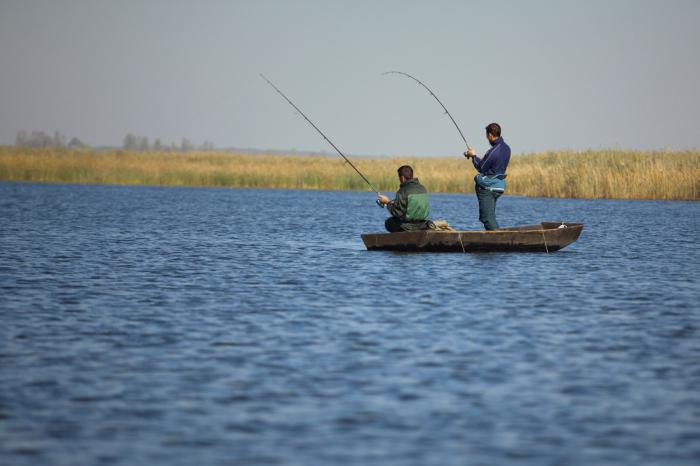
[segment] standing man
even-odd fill
[[[479,220],[483,223],[486,230],[495,230],[499,228],[495,215],[496,203],[499,197],[504,193],[506,186],[506,171],[510,158],[511,152],[510,147],[506,144],[501,136],[501,126],[497,123],[491,123],[486,128],[486,137],[492,147],[480,159],[471,147],[464,153],[465,157],[472,158],[473,165],[479,173],[475,177],[475,189],[479,204]]]
[[[397,232],[428,229],[430,224],[429,219],[429,208],[428,195],[427,191],[417,178],[413,178],[413,168],[407,165],[403,165],[397,170],[400,183],[400,187],[396,194],[396,198],[391,202],[387,196],[379,195],[378,200],[381,205],[386,206],[392,216],[385,221],[385,226],[388,232]]]

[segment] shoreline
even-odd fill
[[[295,189],[341,191],[367,191],[366,183],[341,159],[325,156],[273,155],[219,152],[130,152],[121,150],[105,151],[54,149],[31,149],[4,147],[0,149],[0,181],[39,183],[225,188]],[[568,151],[514,155],[509,166],[507,194],[513,196],[571,199],[682,200],[700,201],[700,151],[650,152],[617,150],[576,152]],[[473,177],[476,172],[467,159],[456,157],[412,157],[358,158],[353,161],[381,192],[392,193],[398,189],[395,168],[406,163],[413,165],[416,175],[431,193],[460,194],[473,194]]]
[[[349,189],[302,188],[255,187],[188,185],[141,184],[129,183],[104,183],[87,181],[83,182],[77,182],[25,180],[6,180],[0,179],[0,184],[7,184],[61,186],[99,186],[120,188],[137,187],[145,188],[186,189],[197,189],[245,190],[296,191],[351,192],[373,194],[372,191]],[[564,197],[538,196],[509,193],[503,194],[509,198],[542,199],[565,200],[612,201],[655,202],[700,202],[700,198],[694,199],[664,199],[642,198],[620,198],[588,197]],[[437,191],[429,192],[429,196],[439,196],[460,195],[469,196],[474,195],[473,190],[460,192],[443,192]],[[383,192],[391,197],[398,188],[398,184],[395,190]]]

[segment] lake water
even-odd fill
[[[520,198],[506,195],[499,200],[498,217],[503,226],[553,220],[582,221],[586,226],[578,242],[557,253],[415,254],[365,251],[360,233],[382,230],[386,211],[376,207],[371,193],[50,185],[0,183],[0,464],[7,465],[466,465],[700,465],[700,203]],[[459,228],[479,228],[475,195],[432,195],[433,218],[445,218]]]

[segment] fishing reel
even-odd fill
[[[383,197],[378,191],[375,191],[376,196],[377,194],[377,198],[375,201],[377,205],[381,208],[383,208],[386,206],[380,200],[380,196]]]

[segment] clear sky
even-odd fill
[[[58,131],[96,145],[120,145],[127,132],[171,142],[186,137],[198,144],[208,139],[218,147],[244,147],[334,152],[257,74],[265,73],[346,153],[373,155],[451,155],[464,151],[460,136],[431,96],[411,80],[397,75],[380,76],[386,70],[403,70],[426,82],[447,106],[473,146],[480,152],[487,147],[482,128],[493,120],[502,124],[505,138],[515,153],[567,148],[581,150],[592,148],[681,149],[700,148],[700,0],[634,1],[614,0],[596,1],[198,1],[0,0],[0,143],[13,144],[17,130]]]

